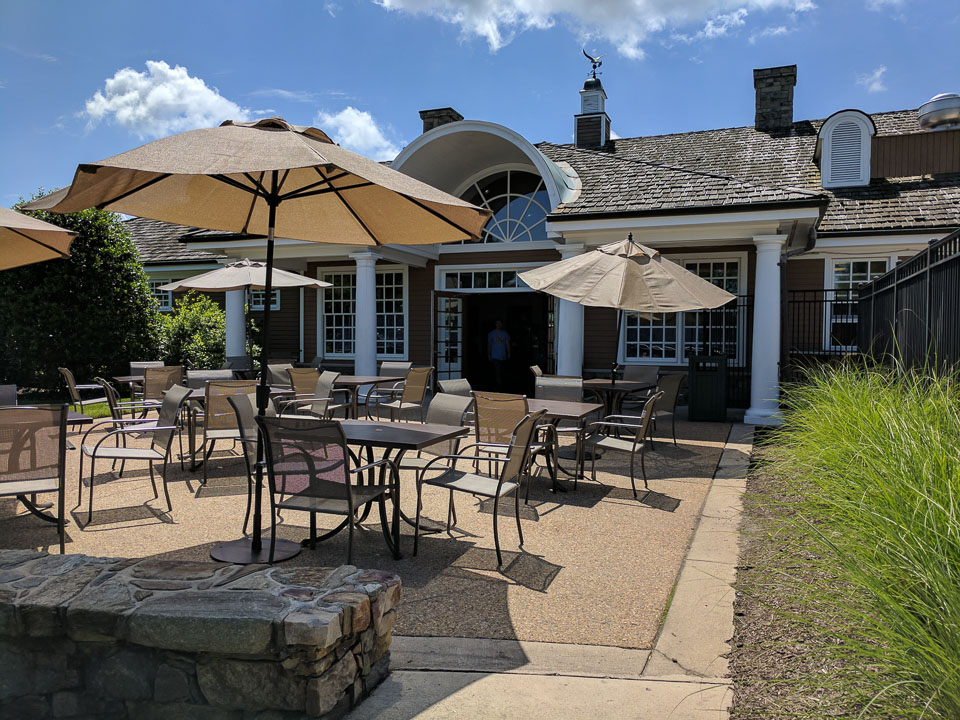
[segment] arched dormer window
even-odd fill
[[[865,186],[870,183],[871,140],[876,131],[873,122],[869,116],[857,110],[845,110],[834,114],[826,120],[820,130],[818,140],[822,186],[826,188],[835,188]]]

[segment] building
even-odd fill
[[[275,248],[278,266],[329,281],[334,287],[324,291],[286,291],[275,296],[272,341],[277,356],[372,371],[378,360],[401,358],[436,367],[440,378],[464,374],[482,388],[487,373],[486,334],[500,318],[513,338],[516,390],[526,389],[528,364],[570,375],[609,369],[611,362],[681,367],[696,353],[728,356],[730,403],[745,408],[747,422],[775,422],[779,379],[789,364],[852,350],[856,335],[856,304],[849,302],[856,287],[960,226],[960,97],[941,96],[919,109],[869,115],[854,109],[840,110],[824,120],[794,120],[792,108],[797,66],[754,70],[756,105],[754,126],[612,140],[606,94],[598,78],[589,78],[580,92],[580,113],[573,116],[574,144],[532,143],[504,125],[465,119],[451,107],[422,111],[423,131],[390,166],[494,212],[480,243],[427,247],[353,248],[279,239]],[[517,279],[517,273],[623,238],[627,233],[739,297],[721,311],[647,316],[628,314],[618,339],[614,310],[583,307],[532,292]],[[152,281],[157,285],[214,267],[228,258],[263,258],[264,240],[134,219],[127,221]],[[359,347],[354,323],[373,321],[373,308],[356,308],[357,286],[376,284],[377,347]],[[228,354],[243,354],[243,295],[227,293]],[[266,298],[254,293],[250,310],[262,309]],[[157,291],[162,306],[169,307],[170,297]]]

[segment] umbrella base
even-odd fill
[[[223,543],[214,547],[210,552],[210,556],[215,560],[228,563],[245,565],[270,562],[270,538],[265,536],[262,540],[262,546],[259,552],[253,552],[251,540],[247,538],[243,538]],[[278,538],[275,543],[273,562],[281,562],[292,558],[299,554],[301,550],[300,543]]]
[[[562,448],[558,450],[558,457],[567,460],[577,460],[577,453],[576,449],[571,447],[572,448]],[[592,460],[595,456],[598,458],[602,456],[602,451],[598,450],[593,451],[589,449],[582,449],[582,456],[584,460],[588,461]]]

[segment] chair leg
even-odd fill
[[[83,474],[84,454],[82,447],[80,449],[80,459],[79,463],[78,480],[78,502],[75,508],[79,508],[82,504],[82,478]]]
[[[207,486],[207,468],[211,454],[212,454],[215,444],[215,439],[210,439],[209,443],[209,447],[204,455],[202,485]]]
[[[420,524],[422,508],[422,484],[418,483],[417,492],[417,501],[414,530],[415,530],[413,553],[417,557],[420,532]],[[449,508],[448,510],[448,533],[449,531]]]
[[[253,483],[248,472],[247,503],[242,533],[246,535],[252,507],[253,493]]]
[[[168,512],[172,512],[172,504],[169,492],[167,480],[167,471],[168,459],[165,456],[161,475],[163,487],[168,510]],[[152,468],[152,461],[151,466]]]
[[[154,470],[152,461],[150,461],[148,465],[149,469],[150,479],[151,484],[154,494],[154,499],[159,499],[158,489],[155,481]]]
[[[65,512],[64,504],[65,500],[65,490],[62,475],[61,477],[61,484],[58,493],[58,527],[60,554],[63,555],[65,552],[65,520],[64,516]]]
[[[677,444],[676,428],[676,412],[675,409],[671,416],[672,431],[673,441],[675,446],[679,445]]]
[[[645,456],[644,447],[645,446],[641,445],[640,455],[641,459],[641,468],[642,476],[644,483],[645,489],[649,490],[649,489],[645,467]]]
[[[348,523],[348,551],[347,564],[351,566],[353,559],[353,550],[354,538],[355,524],[352,519]]]
[[[634,499],[637,499],[637,494],[634,477],[635,473],[635,453],[631,451],[630,458],[630,478],[633,494]]]
[[[311,550],[314,550],[316,548],[317,538],[317,520],[315,512],[310,512],[310,538],[309,545]]]
[[[88,502],[88,509],[86,525],[89,525],[92,519],[93,497],[95,469],[95,457],[91,457],[91,469],[90,484]]]
[[[519,545],[522,549],[524,543],[523,538],[520,516],[519,510],[520,506],[519,497],[519,487],[514,491],[515,495],[515,513],[519,538]]]
[[[495,545],[498,564],[498,568],[503,566],[498,533],[498,513],[499,495],[494,498],[493,520]]]

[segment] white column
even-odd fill
[[[556,347],[557,367],[556,371],[558,375],[580,376],[582,372],[584,352],[583,338],[584,324],[584,306],[574,302],[557,299]],[[581,254],[585,248],[582,244],[567,244],[557,247],[563,260]]]
[[[246,356],[246,338],[245,313],[246,291],[242,289],[225,292],[225,301],[226,343],[226,357]]]
[[[775,425],[780,423],[779,404],[779,373],[781,322],[780,260],[783,247],[787,239],[787,235],[769,235],[753,237],[757,253],[754,298],[750,407],[745,416],[745,422],[749,424]]]
[[[375,265],[379,255],[368,251],[350,254],[357,264],[356,284],[355,347],[355,375],[376,375],[376,278]]]

